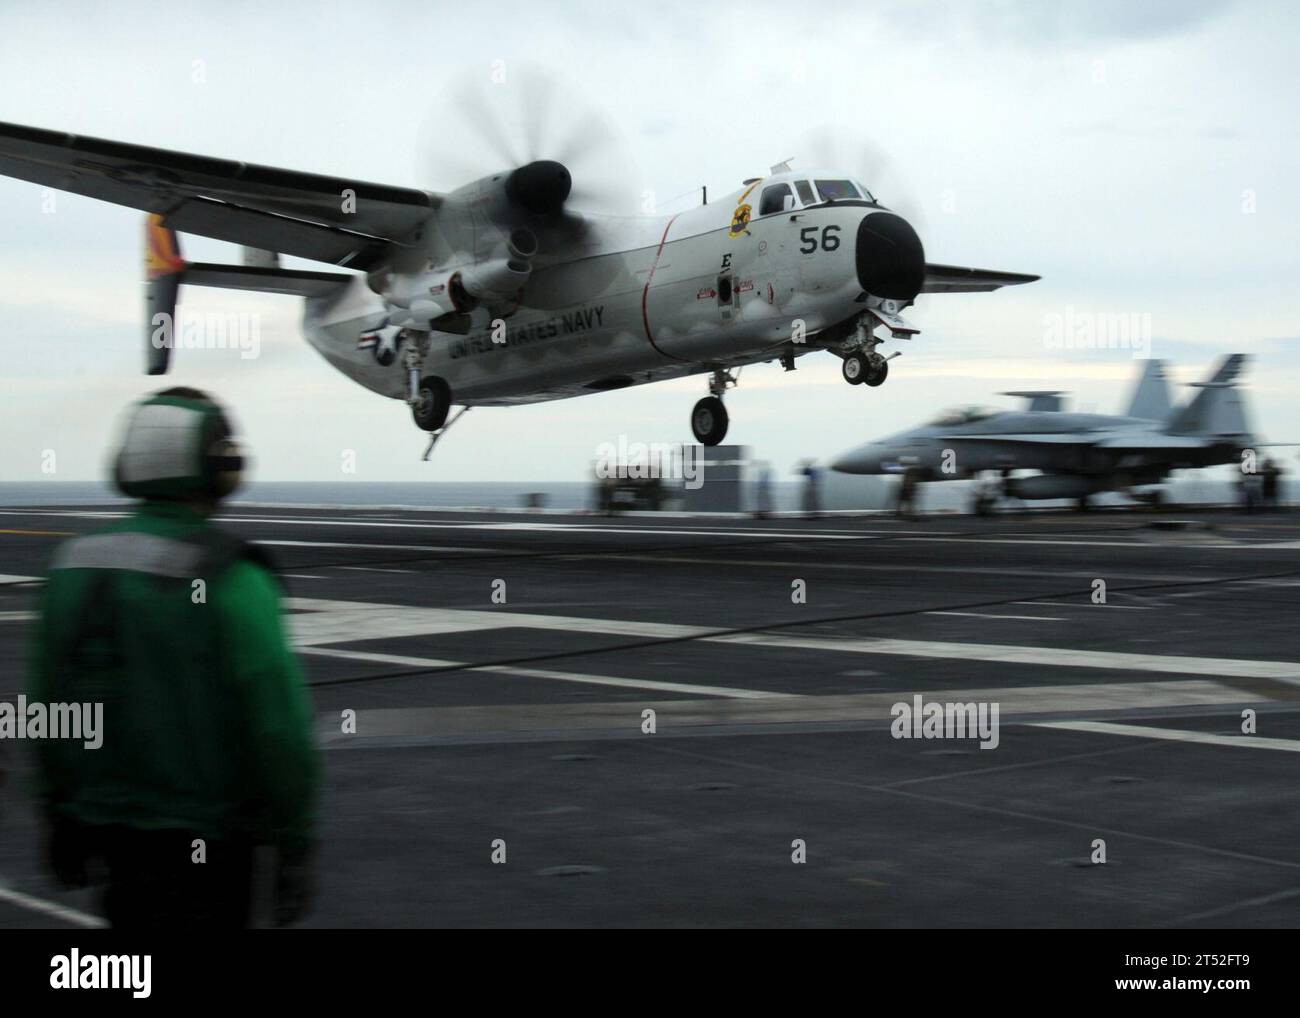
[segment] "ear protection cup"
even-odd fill
[[[207,493],[214,498],[219,499],[224,498],[233,493],[241,484],[246,459],[242,446],[231,438],[221,438],[212,444],[204,455],[203,464]]]

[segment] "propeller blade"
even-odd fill
[[[629,143],[609,116],[594,108],[587,94],[563,81],[553,72],[519,59],[486,70],[456,71],[442,89],[421,129],[422,179],[436,182],[442,190],[451,190],[469,180],[543,161],[560,162],[571,172],[573,188],[566,205],[592,213],[637,215],[641,201],[640,174]]]

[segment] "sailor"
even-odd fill
[[[285,926],[304,915],[310,899],[318,774],[309,703],[300,668],[286,640],[278,581],[260,550],[216,528],[209,517],[238,484],[245,461],[226,414],[208,395],[190,388],[171,388],[145,399],[132,410],[112,473],[118,489],[139,502],[132,514],[100,531],[65,542],[57,551],[48,577],[35,638],[29,698],[49,703],[102,703],[104,736],[98,749],[73,740],[39,740],[37,789],[49,830],[49,857],[57,877],[67,887],[82,887],[103,874],[105,915],[115,928],[243,927],[250,924],[255,848],[266,844],[275,850],[274,923]]]

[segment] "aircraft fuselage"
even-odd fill
[[[796,356],[817,348],[815,333],[850,319],[862,311],[855,237],[864,217],[891,214],[862,200],[827,203],[750,218],[736,230],[736,211],[748,192],[668,218],[601,221],[592,241],[534,268],[516,313],[495,317],[480,308],[467,335],[433,333],[422,370],[445,379],[459,405],[508,405],[562,398],[771,359],[787,351]],[[307,300],[304,329],[311,344],[340,371],[371,390],[393,398],[406,398],[408,382],[399,358],[385,367],[370,350],[357,347],[360,335],[383,324],[389,308],[359,277],[335,295]]]

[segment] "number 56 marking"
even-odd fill
[[[822,229],[820,237],[820,248],[825,251],[835,251],[840,245],[840,239],[838,235],[840,229],[839,225],[828,225]],[[800,252],[806,254],[815,252],[819,245],[816,227],[806,227],[800,230],[801,247]]]

